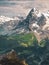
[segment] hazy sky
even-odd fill
[[[22,16],[26,16],[30,10],[31,9],[35,7],[36,8],[40,9],[41,10],[45,10],[49,9],[49,0],[0,0],[0,15],[11,16],[15,16],[19,15]]]

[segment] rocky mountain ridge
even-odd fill
[[[3,35],[8,34],[8,35],[16,33],[16,34],[25,33],[23,32],[28,33],[31,32],[29,31],[33,32],[38,35],[42,37],[39,38],[44,37],[43,38],[47,36],[49,37],[48,33],[49,35],[49,11],[45,13],[38,10],[39,9],[34,8],[32,9],[30,10],[32,11],[30,11],[25,19],[22,17],[18,17],[10,18],[3,16],[0,17],[0,22],[1,20],[0,25],[0,35]],[[43,36],[43,35],[44,35],[45,36]]]

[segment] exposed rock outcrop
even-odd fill
[[[3,56],[1,60],[0,58],[0,65],[28,65],[25,60],[19,59],[15,51],[13,50]]]

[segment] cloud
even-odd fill
[[[16,15],[14,16],[19,15],[25,15],[23,16],[27,15],[30,10],[30,9],[34,8],[34,7],[39,9],[42,10],[49,9],[49,1],[47,0],[3,0],[5,1],[1,0],[0,1],[0,15],[6,15],[10,16],[14,15],[12,16]]]

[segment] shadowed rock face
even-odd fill
[[[47,37],[49,38],[49,21],[48,23],[49,19],[49,17],[48,19],[49,14],[41,12],[40,10],[34,8],[32,9],[31,9],[27,16],[25,17],[27,18],[20,17],[16,17],[16,20],[11,20],[6,22],[2,24],[0,24],[0,35],[9,35],[14,34],[27,33],[33,32],[37,38],[38,39],[40,39],[40,40],[44,38]],[[4,15],[3,18],[4,20]],[[6,18],[6,17],[5,16],[5,18]],[[17,21],[17,19],[18,19],[18,20]],[[39,41],[39,40],[38,40],[38,41]]]
[[[0,64],[3,65],[29,65],[24,61],[26,60],[22,60],[18,58],[15,51],[13,49],[12,51],[3,56],[1,60],[0,58]]]

